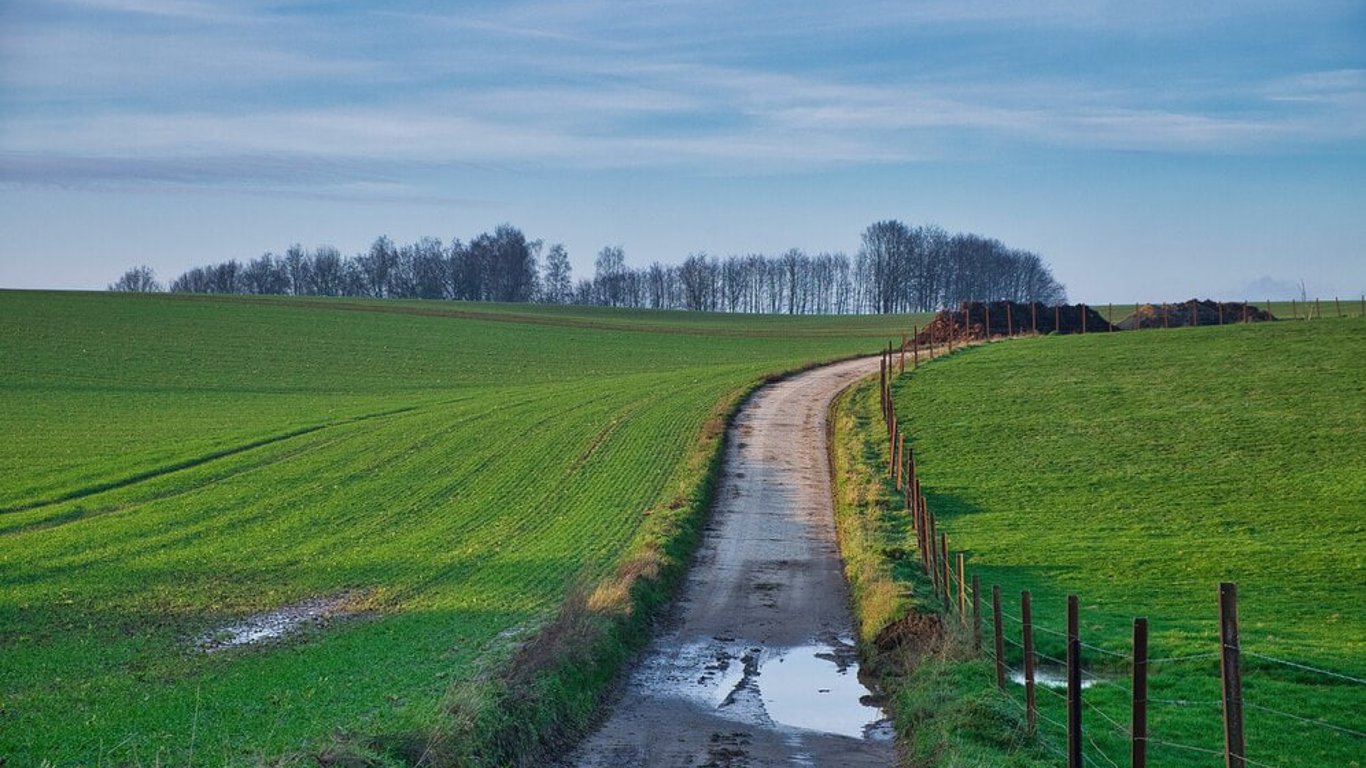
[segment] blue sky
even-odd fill
[[[132,264],[148,263],[164,280],[195,264],[280,252],[293,242],[362,251],[375,236],[466,238],[509,221],[533,237],[566,244],[579,277],[602,245],[623,245],[628,262],[680,261],[690,252],[856,251],[863,227],[884,217],[977,232],[1041,253],[1075,300],[1097,302],[1221,297],[1289,297],[1301,280],[1310,294],[1358,296],[1366,289],[1366,3],[1358,2],[938,2],[581,2],[361,3],[168,0],[0,0],[0,287],[100,288]]]

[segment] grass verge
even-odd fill
[[[920,768],[986,766],[1025,768],[1045,765],[1048,753],[1026,735],[1020,708],[993,686],[990,663],[973,654],[971,633],[941,608],[920,565],[915,540],[899,496],[886,479],[887,451],[875,380],[867,379],[846,390],[832,404],[829,425],[837,533],[854,604],[855,620],[864,667],[879,677],[897,730],[903,765]]]

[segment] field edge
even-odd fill
[[[986,765],[1031,768],[1047,765],[1044,754],[1027,734],[1021,711],[993,686],[989,661],[972,657],[970,633],[943,611],[918,564],[919,557],[900,496],[880,468],[889,465],[885,435],[879,435],[876,379],[870,376],[845,389],[832,401],[827,421],[837,537],[853,605],[859,651],[863,665],[878,682],[895,727],[900,765],[918,768],[953,768]]]
[[[608,578],[576,584],[553,616],[512,651],[490,662],[481,673],[452,687],[445,698],[443,721],[433,733],[354,737],[336,742],[324,753],[331,762],[375,758],[410,766],[529,766],[550,764],[573,748],[601,719],[622,677],[649,639],[655,622],[674,598],[693,557],[709,515],[734,418],[754,394],[766,385],[818,367],[864,356],[854,355],[814,362],[760,376],[728,393],[713,406],[669,491],[649,511],[642,526]]]

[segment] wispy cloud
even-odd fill
[[[383,7],[336,20],[280,6],[223,5],[191,0],[62,0],[69,7],[132,18],[111,32],[98,20],[22,16],[0,38],[7,64],[0,76],[0,177],[12,184],[107,184],[120,177],[149,185],[313,185],[405,183],[424,169],[470,163],[571,168],[669,167],[701,173],[737,173],[952,159],[981,147],[1209,153],[1277,152],[1366,139],[1366,73],[1359,69],[1272,74],[1234,84],[1198,73],[1156,83],[1085,66],[1072,73],[964,65],[955,45],[923,43],[924,28],[945,25],[991,36],[1021,25],[1088,28],[1126,17],[1146,30],[1162,30],[1181,9],[1173,2],[1125,10],[1091,0],[1059,0],[1025,5],[980,2],[870,3],[850,9],[800,3],[763,13],[712,2],[718,20],[687,3],[655,2],[648,13],[628,13],[611,3],[496,5],[456,14]],[[813,65],[824,53],[844,55],[873,35],[890,53],[840,67]],[[1199,11],[1207,20],[1247,13],[1247,4],[1214,3]],[[902,52],[887,30],[900,30],[921,45]],[[1284,3],[1260,2],[1257,9],[1284,8]]]

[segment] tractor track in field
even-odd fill
[[[729,428],[723,470],[704,537],[675,605],[626,682],[604,723],[561,764],[581,768],[611,768],[630,766],[890,766],[894,760],[890,728],[870,691],[858,682],[850,601],[834,530],[826,424],[830,402],[841,390],[878,368],[878,358],[863,358],[818,368],[762,388],[744,405]]]

